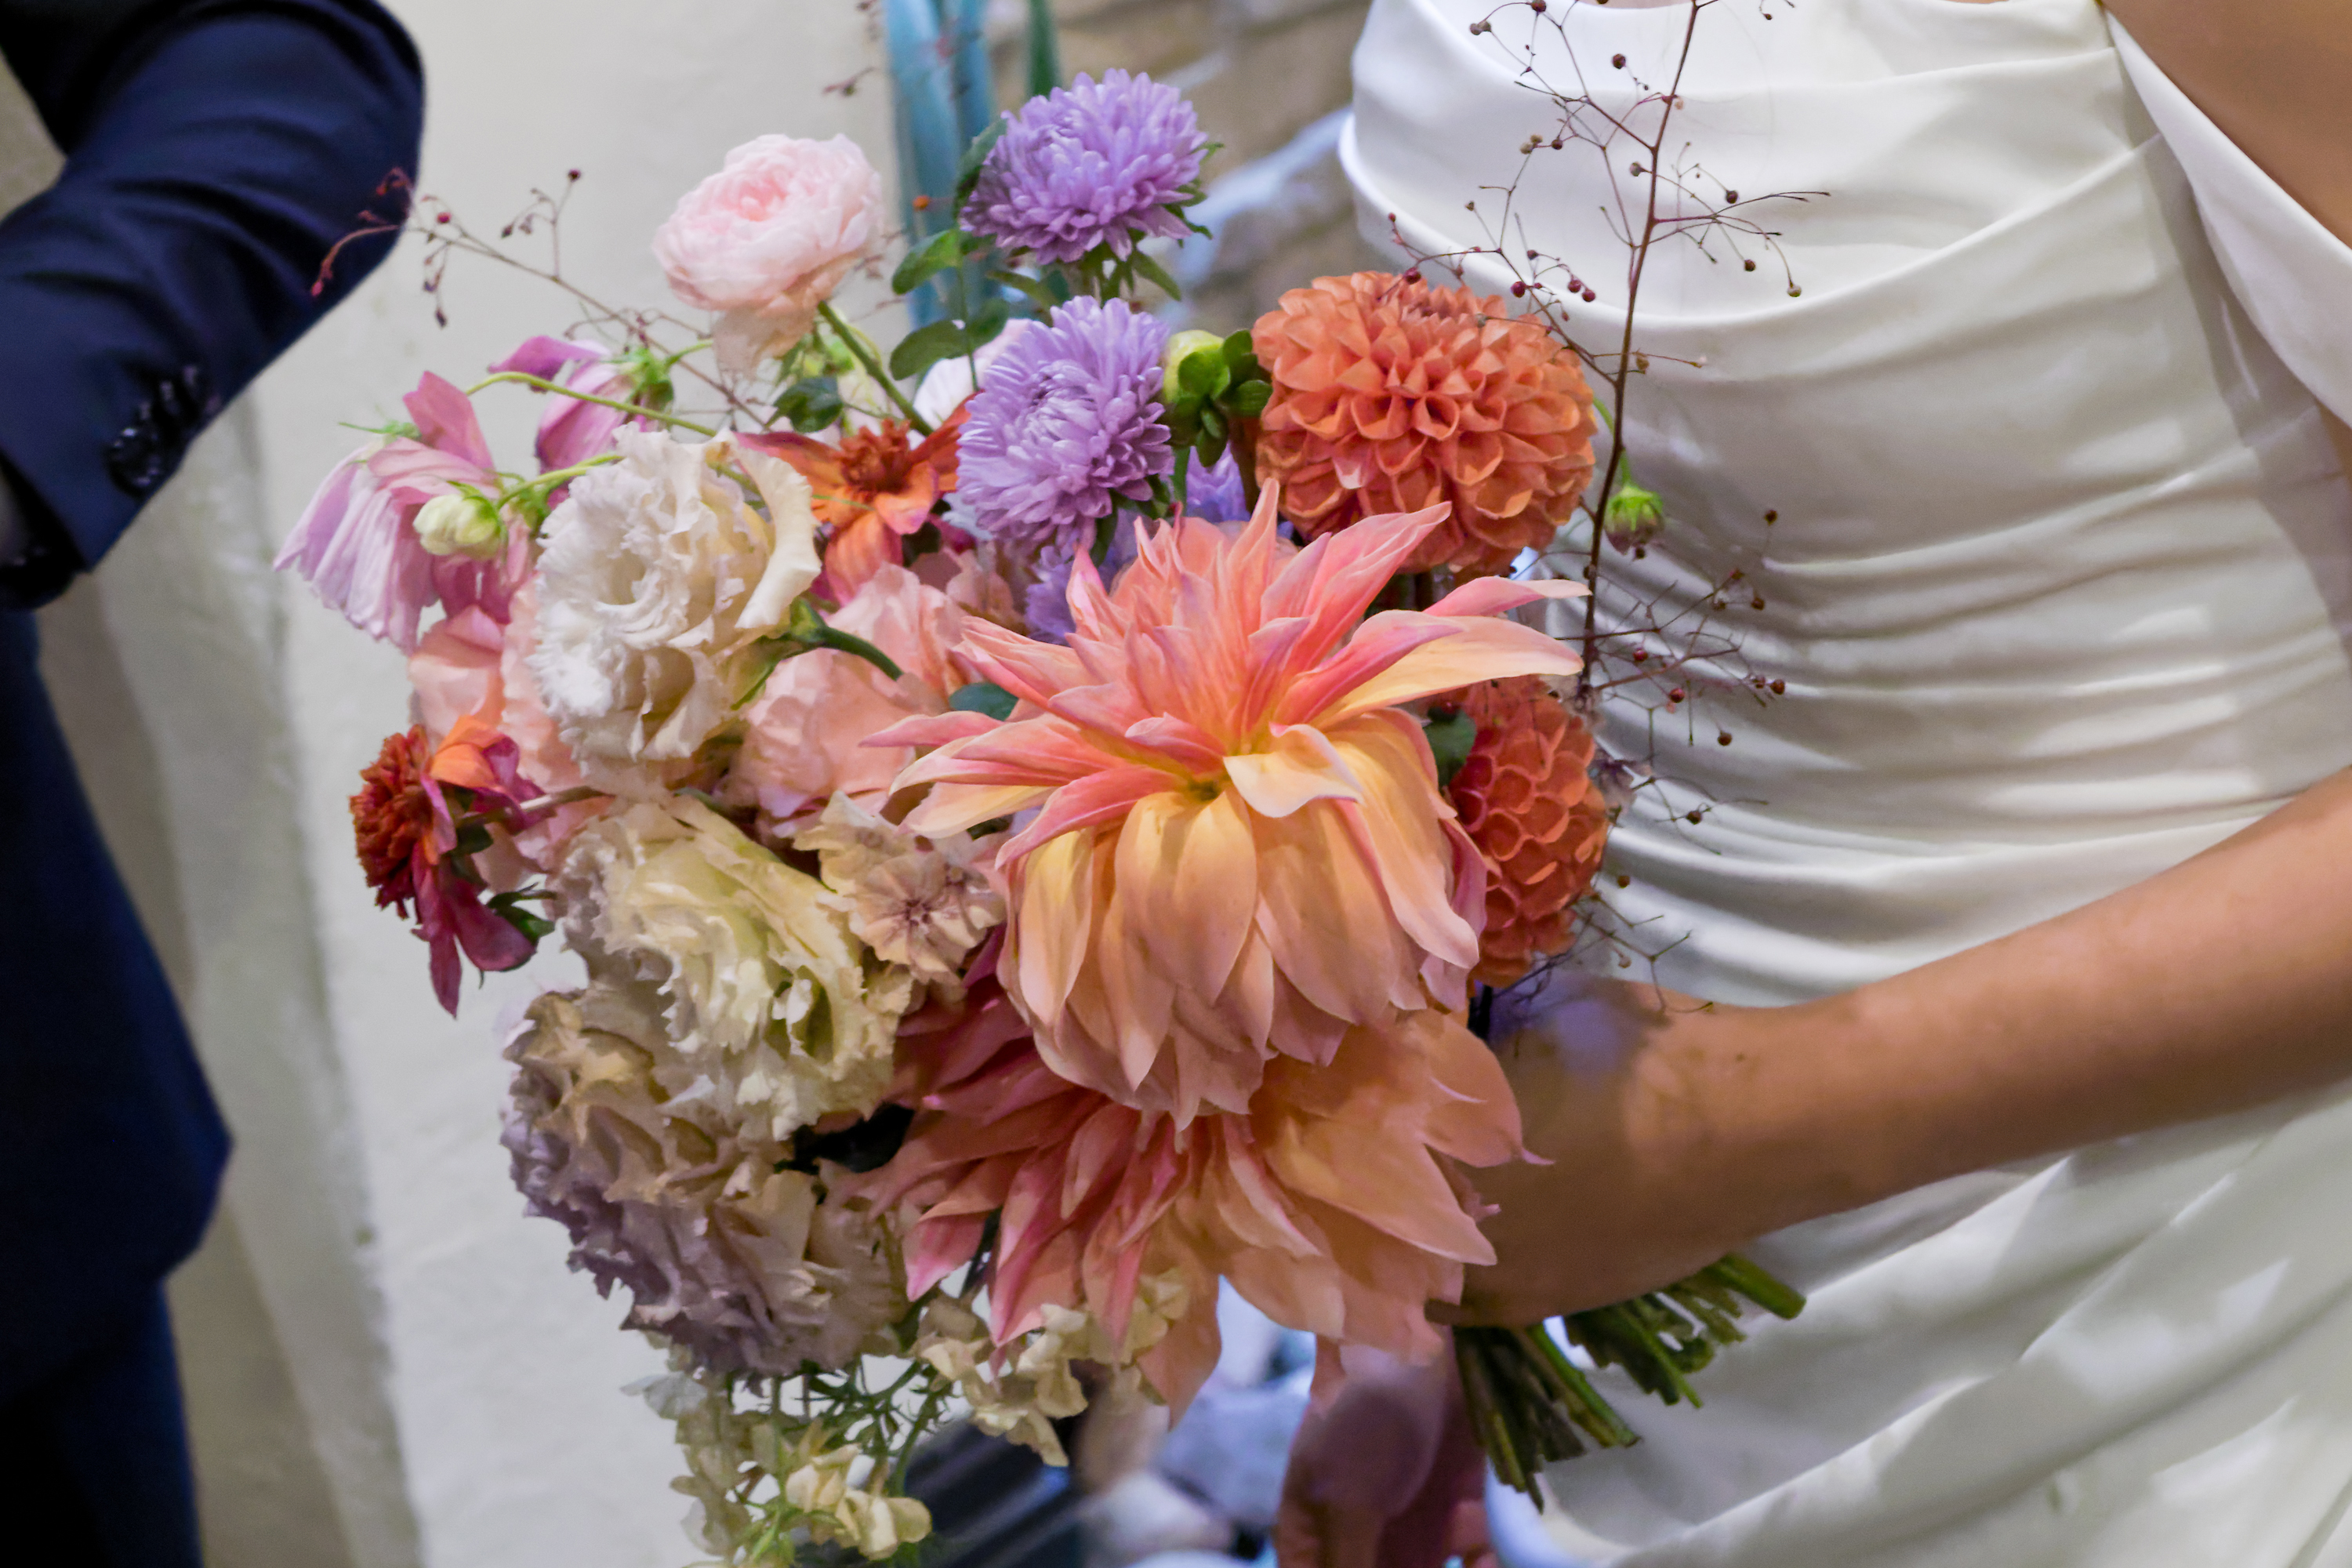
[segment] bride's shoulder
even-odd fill
[[[2109,12],[2147,55],[2229,138],[2338,237],[2352,242],[2352,0],[2106,0]]]

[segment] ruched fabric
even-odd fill
[[[1626,450],[1670,519],[1643,560],[1611,556],[1600,595],[1605,624],[1628,627],[1741,569],[1720,618],[1754,672],[1787,684],[1770,701],[1726,683],[1668,719],[1612,700],[1601,738],[1670,782],[1636,796],[1612,844],[1612,899],[1669,985],[1727,1003],[1792,1003],[1892,974],[2100,898],[2220,841],[2352,760],[2352,498],[2319,408],[2352,409],[2352,253],[2292,203],[2085,0],[1722,0],[1701,16],[1677,122],[1685,180],[1778,235],[1773,244],[1717,229],[1657,246],[1640,302]],[[1505,1543],[1517,1568],[1579,1560],[1642,1568],[2320,1568],[2352,1559],[2352,1091],[2336,1091],[1951,1182],[1767,1238],[1757,1254],[1813,1296],[1796,1323],[1768,1323],[1704,1375],[1705,1410],[1666,1410],[1612,1382],[1645,1443],[1552,1469],[1559,1507]],[[1583,342],[1612,345],[1622,329],[1625,262],[1603,166],[1586,151],[1518,153],[1557,119],[1530,79],[1575,79],[1547,28],[1530,56],[1521,11],[1475,38],[1481,0],[1379,0],[1357,58],[1358,107],[1342,150],[1371,232],[1438,254],[1500,238],[1562,258],[1599,297],[1570,317]],[[1566,9],[1583,76],[1612,109],[1669,79],[1687,10]],[[1483,256],[1466,269],[1483,291],[1509,279]]]

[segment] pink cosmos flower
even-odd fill
[[[1277,1059],[1245,1114],[1207,1113],[1190,1121],[1132,1108],[1059,1077],[1028,1042],[993,1026],[988,983],[981,983],[966,1027],[900,1039],[923,1084],[909,1139],[861,1190],[914,1217],[907,1255],[909,1294],[919,1294],[973,1257],[989,1214],[1001,1215],[989,1283],[992,1331],[1000,1345],[1043,1322],[1046,1305],[1087,1309],[1108,1324],[1125,1324],[1142,1278],[1179,1269],[1196,1306],[1140,1363],[1157,1391],[1180,1411],[1217,1360],[1213,1280],[1221,1275],[1278,1323],[1423,1360],[1442,1347],[1423,1310],[1429,1300],[1458,1300],[1465,1266],[1495,1259],[1454,1164],[1493,1165],[1522,1155],[1518,1113],[1493,1054],[1449,1015],[1426,1010],[1348,1033],[1326,1067]]]
[[[635,390],[625,362],[610,356],[603,347],[541,335],[533,337],[490,368],[495,373],[516,372],[559,383],[583,394],[624,401]],[[550,393],[536,432],[535,450],[542,473],[573,467],[612,448],[614,433],[633,418],[625,411]],[[639,416],[635,423],[650,429],[653,422]],[[560,499],[560,492],[550,497],[551,505]]]
[[[317,489],[273,564],[278,571],[293,571],[310,584],[320,600],[369,635],[413,652],[421,616],[438,600],[433,578],[436,558],[425,551],[410,525],[414,510],[389,496],[369,464],[384,444],[379,441],[358,449],[337,465]]]
[[[1034,809],[995,861],[1010,885],[1004,983],[1052,1070],[1132,1106],[1190,1119],[1204,1106],[1245,1112],[1270,1057],[1325,1064],[1351,1028],[1386,1027],[1396,1012],[1459,1005],[1478,954],[1484,866],[1444,798],[1422,726],[1398,704],[1502,675],[1574,673],[1580,660],[1554,640],[1495,613],[1580,586],[1478,579],[1423,612],[1390,611],[1359,620],[1395,568],[1446,515],[1444,508],[1377,518],[1293,552],[1276,539],[1272,491],[1236,537],[1192,519],[1153,533],[1111,594],[1081,556],[1068,588],[1074,628],[1065,647],[1033,641],[982,621],[967,622],[961,657],[1023,702],[1010,722],[963,711],[899,723],[871,744],[937,746],[896,781],[934,787],[906,821],[910,832],[940,833]]]
[[[320,486],[274,563],[308,580],[321,600],[362,629],[410,653],[416,648],[419,619],[436,602],[453,612],[478,604],[497,621],[507,618],[513,586],[526,573],[528,542],[520,530],[512,531],[504,553],[492,561],[430,554],[415,534],[414,521],[425,503],[467,484],[491,495],[503,488],[472,406],[462,390],[429,373],[404,400],[420,436],[375,441],[345,458]]]
[[[877,813],[891,795],[893,778],[913,756],[911,748],[866,748],[866,740],[911,716],[942,714],[951,693],[968,681],[951,653],[964,634],[965,614],[944,595],[897,564],[878,565],[853,598],[828,617],[829,625],[875,644],[905,672],[896,682],[860,657],[822,648],[789,658],[773,671],[761,699],[747,710],[747,733],[726,785],[727,799],[757,806],[770,825],[784,822],[842,794]]]
[[[845,135],[818,142],[769,134],[732,150],[721,169],[685,195],[654,237],[653,250],[677,298],[690,305],[719,313],[713,341],[721,366],[734,374],[747,372],[762,357],[782,352],[808,332],[819,307],[882,237],[886,222],[881,181],[861,150]]]

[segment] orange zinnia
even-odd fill
[[[1068,646],[1040,644],[984,622],[970,622],[961,651],[975,668],[1021,700],[1010,721],[962,711],[903,722],[869,744],[937,744],[897,782],[934,786],[907,822],[917,832],[950,832],[1034,807],[1038,815],[999,851],[1011,913],[1000,973],[1053,1070],[1129,1105],[1190,1121],[1204,1106],[1244,1112],[1272,1055],[1326,1064],[1350,1027],[1386,1025],[1401,1011],[1461,1005],[1484,911],[1484,867],[1444,800],[1420,723],[1397,705],[1480,679],[1576,671],[1578,658],[1542,633],[1495,617],[1495,611],[1581,587],[1480,579],[1423,612],[1362,613],[1446,510],[1374,518],[1295,552],[1276,538],[1272,491],[1237,537],[1189,519],[1144,538],[1137,562],[1109,594],[1083,557],[1072,572]]]

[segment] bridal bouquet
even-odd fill
[[[409,661],[414,721],[387,738],[352,804],[362,865],[379,902],[414,921],[440,1003],[456,1011],[468,970],[511,970],[552,937],[584,965],[584,984],[540,995],[512,1032],[506,1143],[529,1206],[569,1230],[574,1264],[671,1352],[673,1372],[643,1391],[678,1426],[700,1541],[729,1563],[783,1563],[809,1539],[885,1558],[929,1530],[903,1483],[914,1443],[950,1412],[1060,1458],[1058,1423],[1122,1389],[1182,1406],[1216,1361],[1218,1281],[1325,1343],[1438,1354],[1425,1304],[1459,1299],[1465,1266],[1493,1261],[1463,1169],[1523,1157],[1512,1095],[1475,1026],[1480,997],[1564,949],[1609,823],[1569,687],[1580,656],[1509,613],[1585,590],[1511,574],[1580,504],[1592,472],[1593,402],[1575,353],[1534,321],[1409,273],[1320,279],[1231,337],[1171,331],[1135,300],[1175,287],[1141,242],[1184,236],[1206,142],[1173,89],[1116,72],[1032,100],[973,149],[954,223],[903,258],[894,288],[958,285],[969,307],[882,350],[835,307],[834,292],[888,242],[879,179],[853,143],[762,137],[684,198],[653,242],[678,300],[712,318],[708,337],[677,342],[668,317],[589,305],[574,335],[529,341],[469,391],[433,375],[323,483],[278,563]],[[1507,1467],[1626,1434],[1559,1343],[1537,1331],[1465,1361],[1484,1428]],[[495,386],[545,397],[530,464],[492,452],[472,400]]]

